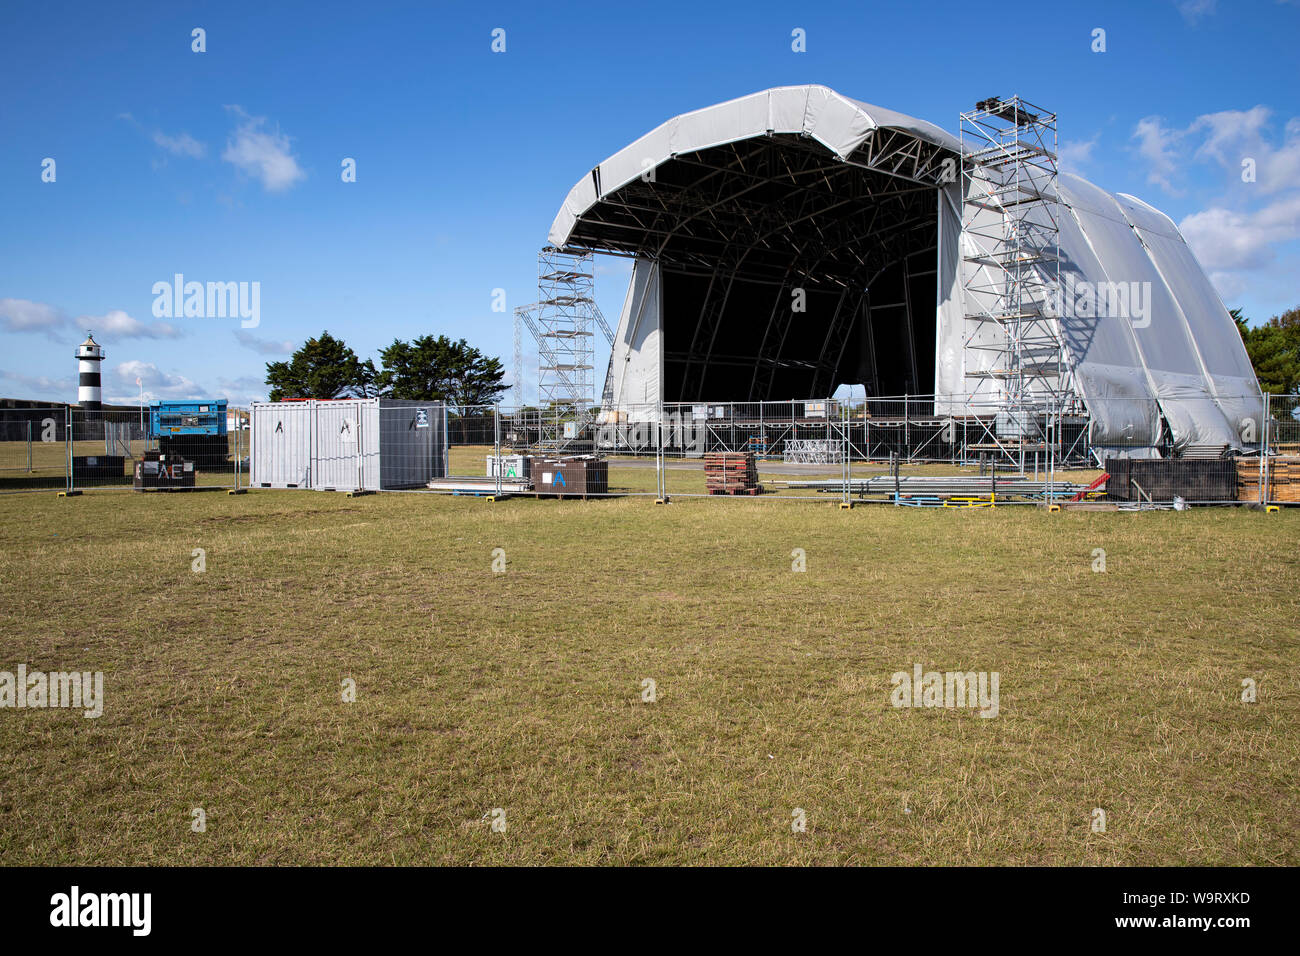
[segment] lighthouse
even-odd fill
[[[88,332],[88,338],[78,348],[76,354],[79,368],[78,403],[83,411],[99,411],[102,406],[102,394],[100,364],[104,358],[104,352],[101,346],[94,341],[92,333]]]

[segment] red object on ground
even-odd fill
[[[1088,493],[1096,490],[1107,481],[1110,477],[1109,473],[1104,473],[1095,479],[1083,490],[1075,495],[1072,499],[1074,502],[1083,501]]]

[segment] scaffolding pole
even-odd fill
[[[517,378],[523,379],[522,329],[526,326],[537,346],[538,361],[537,386],[543,444],[557,446],[565,444],[564,423],[573,422],[578,433],[592,420],[595,406],[594,373],[595,363],[594,338],[598,330],[612,346],[613,334],[594,298],[595,263],[593,253],[583,250],[562,250],[548,245],[538,254],[538,302],[515,309],[516,354]],[[607,373],[603,401],[607,402],[612,380]]]
[[[1060,266],[1057,137],[1056,115],[1017,97],[984,99],[974,110],[961,114],[962,170],[962,230],[966,239],[962,266],[968,411],[996,407],[992,423],[981,419],[986,438],[1024,471],[1028,448],[1038,449],[1047,436],[1048,419],[1078,408],[1058,319]]]

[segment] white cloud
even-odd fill
[[[1174,195],[1181,195],[1181,191],[1174,183],[1174,179],[1179,170],[1179,166],[1174,149],[1183,136],[1183,132],[1164,127],[1161,119],[1155,115],[1141,119],[1135,128],[1132,138],[1138,141],[1138,152],[1149,164],[1147,181],[1160,186],[1167,192]]]
[[[290,355],[294,350],[295,344],[292,340],[277,341],[261,338],[254,335],[246,330],[234,330],[234,335],[241,345],[263,355]]]
[[[1100,136],[1099,132],[1087,141],[1076,140],[1062,142],[1058,149],[1058,160],[1060,168],[1064,171],[1078,173],[1091,161],[1093,150],[1098,143]]]
[[[1208,276],[1223,302],[1231,302],[1237,299],[1251,289],[1252,285],[1243,274],[1232,272],[1222,272],[1210,271]]]
[[[1188,130],[1188,134],[1205,134],[1205,139],[1195,152],[1197,159],[1207,159],[1218,163],[1232,180],[1240,181],[1243,160],[1253,159],[1255,163],[1256,183],[1261,192],[1272,193],[1300,185],[1300,118],[1293,118],[1285,124],[1281,143],[1275,147],[1267,135],[1272,114],[1266,106],[1258,105],[1248,110],[1230,110],[1199,116]]]
[[[0,327],[9,332],[44,332],[53,337],[54,333],[63,329],[67,324],[67,316],[56,308],[50,305],[29,300],[13,298],[0,298]]]
[[[28,392],[28,396],[38,400],[47,399],[58,401],[74,401],[78,383],[75,377],[70,375],[57,378],[29,375],[19,372],[0,370],[0,378],[15,383]]]
[[[89,330],[101,332],[105,338],[177,338],[181,336],[180,330],[165,322],[143,322],[132,317],[122,310],[111,310],[102,316],[82,316],[77,319],[77,324]]]
[[[1217,0],[1180,0],[1177,4],[1178,10],[1188,24],[1194,25],[1204,18],[1212,15],[1216,12]]]
[[[49,304],[14,298],[0,299],[0,328],[9,332],[43,332],[55,339],[61,338],[56,332],[91,330],[101,335],[101,339],[145,338],[160,339],[177,338],[182,335],[180,330],[166,322],[141,322],[122,310],[111,310],[100,316],[82,315],[72,320],[60,309]]]
[[[1241,211],[1215,207],[1185,217],[1180,224],[1180,230],[1204,267],[1212,272],[1258,269],[1271,263],[1275,257],[1272,246],[1300,238],[1300,193],[1275,201],[1254,211]]]
[[[1300,118],[1294,117],[1282,125],[1279,137],[1270,108],[1258,104],[1248,109],[1220,111],[1199,116],[1184,130],[1163,129],[1157,120],[1146,132],[1152,160],[1152,180],[1170,182],[1174,169],[1170,151],[1174,144],[1182,150],[1188,161],[1219,167],[1223,191],[1202,210],[1184,217],[1180,230],[1224,299],[1233,299],[1252,289],[1258,295],[1262,283],[1276,282],[1274,278],[1293,274],[1294,259],[1283,259],[1288,245],[1300,240]],[[1254,182],[1242,178],[1244,160],[1253,160]]]
[[[128,389],[119,396],[113,396],[105,400],[114,403],[130,403],[138,401],[139,393],[135,378],[140,377],[144,392],[145,400],[199,398],[205,397],[203,389],[193,381],[181,375],[161,371],[155,364],[136,360],[128,360],[116,365],[108,384]]]
[[[259,180],[267,191],[275,192],[286,190],[305,177],[305,173],[291,153],[289,138],[277,128],[272,132],[264,128],[267,122],[266,117],[252,117],[238,106],[228,106],[239,119],[238,125],[228,141],[222,156],[223,160],[232,164],[243,173]]]
[[[1300,117],[1293,117],[1283,125],[1281,139],[1271,135],[1273,111],[1261,104],[1247,110],[1227,110],[1199,116],[1185,129],[1168,128],[1157,116],[1146,117],[1137,123],[1132,138],[1138,142],[1137,150],[1149,163],[1148,180],[1176,195],[1182,194],[1174,183],[1192,162],[1213,162],[1220,166],[1233,186],[1242,183],[1243,160],[1254,160],[1256,180],[1252,184],[1265,194],[1300,187]],[[1062,153],[1074,144],[1065,144]]]
[[[188,132],[183,131],[172,136],[159,129],[154,129],[151,134],[130,112],[117,113],[117,119],[125,121],[142,134],[148,135],[154,144],[174,155],[199,159],[205,157],[208,149],[205,144],[191,136]],[[166,165],[165,160],[160,163],[155,163],[155,167]]]
[[[1261,105],[1257,105],[1249,110],[1228,110],[1199,116],[1190,127],[1190,131],[1209,131],[1206,140],[1197,150],[1197,157],[1209,156],[1223,161],[1226,153],[1236,152],[1243,142],[1259,142],[1261,131],[1267,124],[1271,110]]]
[[[179,133],[174,136],[170,136],[157,129],[153,134],[152,138],[155,143],[174,155],[201,158],[206,155],[206,145],[195,139],[186,132]]]

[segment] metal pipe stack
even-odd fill
[[[898,494],[908,496],[941,497],[962,497],[994,494],[1009,497],[1044,497],[1047,493],[1049,482],[1017,476],[991,477],[972,476],[890,475],[886,474],[863,478],[854,478],[849,481],[849,494]],[[845,482],[841,479],[790,481],[787,487],[838,493],[843,493]],[[1049,484],[1055,496],[1075,495],[1086,487],[1077,483],[1056,481]]]

